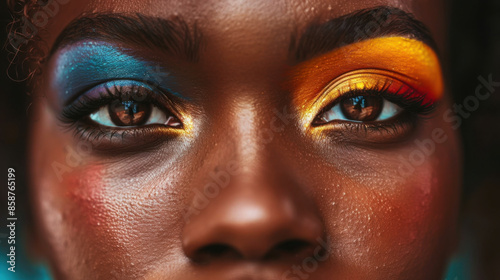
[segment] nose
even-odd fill
[[[317,244],[317,239],[323,236],[324,227],[312,201],[299,186],[276,178],[281,176],[272,175],[275,180],[271,180],[269,176],[264,180],[258,180],[252,176],[241,176],[227,179],[229,183],[201,209],[189,217],[184,228],[182,239],[184,251],[187,257],[198,262],[207,262],[225,259],[238,259],[257,260],[282,258],[309,254]]]

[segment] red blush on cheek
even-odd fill
[[[87,165],[82,167],[79,167],[66,175],[63,181],[66,191],[66,196],[71,204],[73,204],[74,210],[81,215],[81,219],[93,226],[100,225],[103,219],[103,214],[107,212],[105,207],[107,199],[106,190],[107,185],[104,176],[104,169],[102,165]]]

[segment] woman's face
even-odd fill
[[[461,176],[459,144],[451,122],[449,93],[444,89],[437,49],[444,46],[444,12],[431,1],[122,1],[59,1],[51,2],[35,19],[48,31],[40,33],[48,53],[34,87],[35,99],[31,149],[32,194],[38,241],[56,276],[61,279],[440,279],[453,247]]]

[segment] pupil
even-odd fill
[[[125,101],[115,100],[109,107],[109,114],[114,124],[118,126],[135,126],[144,124],[148,119],[151,113],[152,109],[150,104],[143,103],[132,101]]]
[[[351,120],[358,121],[372,121],[376,119],[380,114],[382,110],[383,101],[382,97],[376,96],[354,96],[356,97],[347,98],[341,101],[340,106],[342,112],[346,118]]]

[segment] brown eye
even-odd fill
[[[340,108],[346,119],[350,120],[363,122],[376,120],[382,111],[383,105],[383,98],[378,96],[354,96],[356,97],[344,98],[340,103]]]
[[[146,103],[131,101],[123,101],[117,100],[108,105],[109,115],[113,123],[117,126],[133,126],[144,125],[147,121],[151,115],[152,109],[152,105]]]
[[[346,121],[359,122],[382,121],[396,116],[404,110],[401,107],[387,100],[380,96],[359,95],[357,96],[343,98],[336,104],[318,115],[313,122],[313,125],[320,125],[331,122],[335,120]]]
[[[91,120],[97,124],[109,127],[135,127],[153,124],[157,124],[175,128],[182,128],[183,126],[179,119],[169,112],[164,111],[150,103],[146,102],[115,100],[107,105],[103,106],[93,113],[89,115],[90,120]]]

